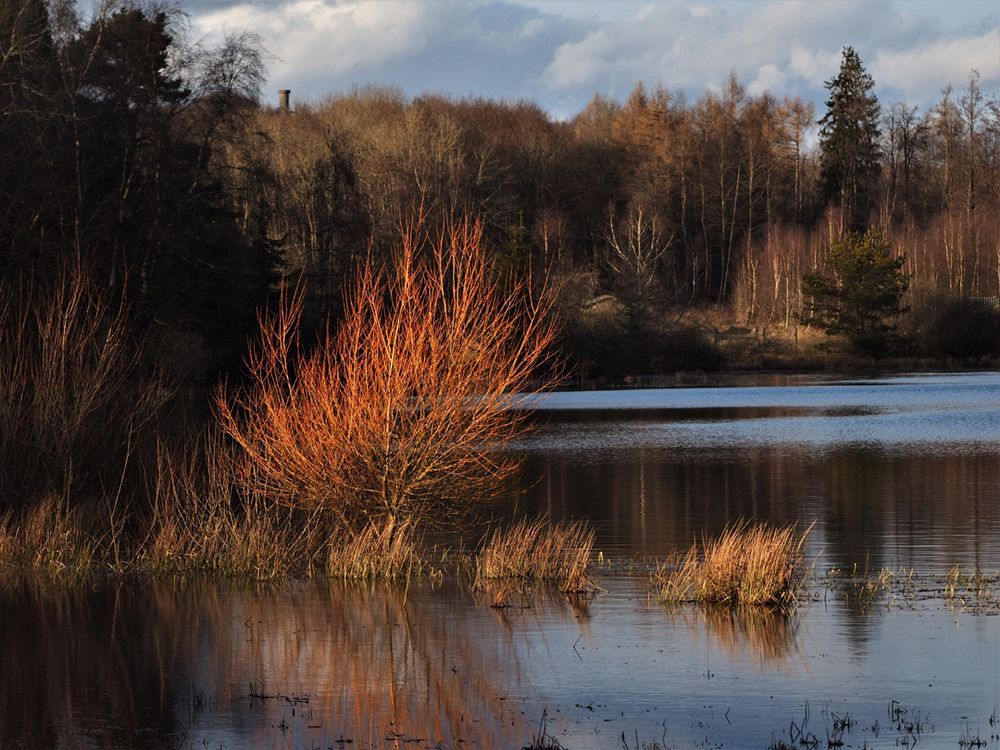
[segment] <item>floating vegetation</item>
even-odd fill
[[[949,607],[973,613],[977,613],[1000,608],[1000,599],[997,595],[997,588],[1000,583],[1000,572],[989,574],[979,571],[963,571],[957,564],[945,575],[919,574],[913,569],[902,568],[896,569],[882,568],[876,573],[859,572],[856,566],[849,574],[837,568],[829,569],[820,584],[842,595],[844,602],[865,609],[878,605],[888,607],[915,608],[918,602],[932,600],[943,600]]]

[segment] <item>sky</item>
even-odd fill
[[[250,31],[259,34],[271,58],[266,97],[277,99],[277,88],[291,89],[293,105],[368,84],[397,87],[410,97],[428,93],[535,101],[556,118],[572,118],[597,92],[623,101],[639,80],[648,86],[662,85],[693,100],[707,89],[719,88],[733,71],[751,94],[767,90],[778,97],[799,96],[823,109],[824,82],[836,75],[844,45],[854,46],[876,83],[876,92],[883,103],[902,101],[924,108],[938,101],[946,84],[960,89],[967,84],[970,70],[978,69],[984,92],[1000,94],[1000,1],[975,0],[433,0],[183,0],[194,34],[212,40],[230,32]]]

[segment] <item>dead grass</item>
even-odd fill
[[[65,503],[55,495],[49,495],[34,507],[21,511],[9,510],[0,517],[0,572],[29,572],[46,580],[80,581],[92,570],[96,562],[98,544],[94,537],[85,531],[81,509],[68,509]]]
[[[178,449],[159,445],[152,494],[155,502],[144,539],[139,546],[136,562],[138,567],[160,575],[206,573],[265,580],[296,574],[312,574],[330,537],[330,518],[318,510],[307,511],[290,508],[260,495],[237,496],[230,471],[231,451],[219,435],[209,433]]]
[[[557,583],[565,593],[586,593],[594,590],[594,585],[588,575],[588,569],[595,538],[594,530],[584,521],[564,523],[542,518],[521,520],[511,526],[494,531],[476,557],[476,588],[485,588],[488,582],[531,581],[548,581]]]
[[[804,546],[812,527],[799,534],[795,526],[773,527],[764,524],[754,525],[744,521],[726,528],[717,540],[696,542],[683,557],[667,560],[653,576],[658,600],[664,603],[679,603],[694,602],[739,605],[789,606],[794,604],[804,579]]]
[[[405,521],[393,529],[384,524],[369,523],[359,531],[341,530],[331,539],[327,561],[327,574],[331,577],[349,580],[406,580],[423,569],[418,552],[415,523],[411,521]]]

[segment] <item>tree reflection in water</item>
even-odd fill
[[[384,747],[415,738],[452,747],[517,747],[529,740],[536,717],[521,714],[515,695],[521,669],[514,643],[518,628],[496,628],[496,611],[466,601],[460,617],[452,610],[469,596],[457,590],[416,595],[401,588],[285,583],[279,590],[189,583],[128,585],[95,591],[41,591],[21,585],[5,592],[0,634],[4,646],[0,659],[0,737],[15,746],[177,747],[197,738],[231,747],[328,746],[341,738],[354,740],[354,747]]]

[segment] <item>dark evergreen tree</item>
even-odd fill
[[[826,103],[828,112],[820,119],[821,175],[821,189],[827,201],[832,201],[844,209],[850,229],[861,230],[867,225],[879,172],[879,126],[880,110],[877,98],[873,93],[874,81],[864,68],[856,51],[851,47],[844,47],[840,71],[837,76],[824,84],[831,94]]]
[[[850,231],[832,245],[826,261],[830,274],[816,272],[805,275],[802,284],[802,291],[807,304],[807,312],[803,322],[819,326],[827,335],[844,335],[861,352],[875,356],[885,353],[897,328],[891,321],[907,310],[901,302],[909,284],[909,276],[902,272],[905,256],[891,256],[889,242],[882,228],[872,227],[863,235]]]

